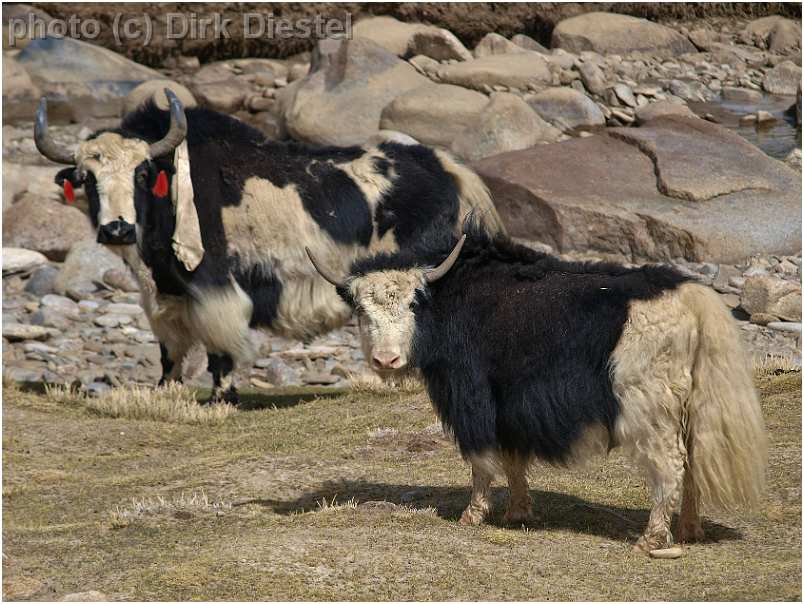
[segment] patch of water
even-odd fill
[[[795,124],[795,109],[789,111],[790,107],[795,105],[795,97],[765,95],[759,103],[748,103],[719,99],[709,102],[690,103],[689,107],[699,116],[710,114],[722,125],[736,132],[770,156],[779,159],[784,159],[791,150],[802,145],[801,131]],[[769,112],[777,119],[773,122],[759,125],[740,125],[739,120],[742,116],[754,113],[760,110]]]

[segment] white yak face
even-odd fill
[[[410,359],[415,326],[414,304],[417,290],[426,287],[424,279],[424,269],[411,269],[406,271],[390,270],[374,272],[351,280],[348,285],[348,290],[357,308],[362,348],[364,355],[372,368],[383,377],[406,369]]]
[[[115,133],[103,133],[98,136],[81,144],[76,152],[77,168],[82,173],[91,173],[94,177],[98,207],[97,223],[100,235],[106,235],[110,239],[105,243],[134,243],[133,234],[136,221],[135,198],[135,172],[138,166],[149,159],[149,146],[147,142],[137,139],[125,138]]]

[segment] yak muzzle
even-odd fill
[[[129,223],[125,221],[117,220],[100,226],[98,230],[97,241],[98,243],[110,245],[127,245],[136,243],[136,234],[135,225]]]

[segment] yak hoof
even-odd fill
[[[509,508],[504,516],[504,521],[506,524],[518,526],[518,525],[525,524],[533,519],[533,513],[531,508]]]
[[[235,388],[230,388],[226,390],[218,389],[213,391],[212,395],[206,404],[222,404],[220,403],[235,405],[239,405],[239,394]]]
[[[650,536],[642,535],[633,547],[634,551],[650,554],[651,551],[658,550],[663,550],[673,546],[672,538],[669,534],[663,537],[655,535]]]
[[[478,509],[470,506],[465,509],[460,518],[459,524],[469,526],[475,526],[481,524],[485,518],[485,513]]]
[[[694,523],[684,523],[679,528],[679,541],[683,543],[702,542],[705,538],[705,534],[700,524],[696,522]]]

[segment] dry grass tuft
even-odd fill
[[[761,358],[755,357],[752,362],[754,374],[758,377],[766,377],[791,372],[797,372],[801,371],[801,365],[793,356],[789,355],[767,355]]]
[[[362,394],[385,395],[398,393],[399,394],[416,394],[421,392],[425,389],[422,383],[415,375],[406,375],[385,380],[372,373],[363,373],[361,374],[352,374],[349,378],[351,389],[356,393]]]
[[[118,506],[114,511],[110,512],[112,528],[123,528],[140,519],[161,515],[175,515],[181,513],[220,511],[231,509],[232,505],[223,501],[214,502],[210,500],[204,490],[200,489],[189,493],[185,492],[168,499],[162,496],[137,498],[132,499],[131,504],[122,508]]]
[[[56,385],[45,386],[45,396],[51,402],[59,404],[77,403],[99,415],[116,418],[190,424],[218,424],[236,412],[236,408],[228,404],[200,405],[197,401],[193,390],[181,384],[172,383],[155,389],[141,386],[133,386],[113,389],[96,398],[89,397],[66,386]]]

